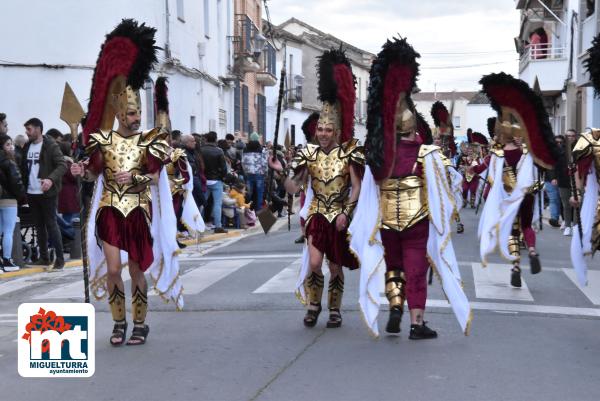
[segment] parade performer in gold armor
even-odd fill
[[[552,168],[556,161],[558,151],[542,100],[525,82],[504,73],[485,75],[481,80],[482,90],[489,98],[492,106],[498,114],[496,125],[496,142],[503,145],[492,147],[490,159],[483,164],[488,166],[492,185],[479,222],[480,252],[483,266],[487,265],[487,256],[497,248],[502,256],[513,263],[510,285],[521,288],[520,249],[520,240],[521,234],[527,246],[532,274],[541,272],[541,264],[536,249],[536,237],[532,225],[536,220],[535,215],[540,213],[536,199],[541,187],[537,165],[543,168]]]
[[[108,295],[110,308],[115,324],[110,341],[112,345],[124,344],[127,330],[125,290],[121,275],[122,265],[126,263],[131,277],[133,330],[127,345],[145,344],[150,328],[146,323],[148,305],[148,287],[144,273],[149,272],[157,292],[166,300],[173,300],[179,309],[183,306],[182,289],[179,279],[179,267],[176,255],[178,249],[175,236],[175,220],[167,175],[163,166],[168,162],[172,150],[166,142],[167,131],[159,128],[140,132],[141,108],[139,90],[148,78],[153,64],[156,60],[155,29],[128,19],[121,22],[106,38],[101,50],[94,73],[87,117],[83,129],[83,139],[89,159],[72,165],[71,171],[75,176],[82,175],[87,180],[95,180],[95,187],[86,230],[87,239],[86,244],[89,261],[92,292],[98,300]],[[112,129],[116,116],[118,124],[117,130]]]
[[[316,144],[309,143],[296,156],[292,164],[293,177],[285,180],[286,191],[296,194],[304,183],[307,189],[305,205],[299,216],[306,218],[305,234],[308,239],[304,249],[301,271],[296,288],[297,295],[308,307],[303,323],[308,327],[314,327],[322,309],[321,300],[324,287],[324,277],[322,271],[322,261],[327,258],[331,275],[328,288],[329,328],[340,327],[342,322],[341,307],[344,285],[343,266],[353,269],[359,268],[358,262],[350,252],[347,240],[347,229],[360,192],[360,179],[364,163],[362,147],[358,146],[358,141],[352,138],[354,129],[355,81],[349,61],[342,50],[329,50],[322,55],[318,64],[319,86],[319,99],[324,103],[317,123]],[[278,171],[283,170],[279,161],[269,158],[270,167]]]
[[[573,149],[570,164],[576,166],[576,171],[572,179],[572,195],[569,201],[578,213],[576,220],[577,224],[573,229],[573,236],[571,246],[571,260],[579,282],[583,287],[589,283],[587,278],[588,264],[596,251],[600,249],[600,204],[599,200],[600,186],[600,128],[593,128],[589,131],[581,134]],[[585,65],[595,92],[595,97],[600,97],[600,34],[593,39],[592,46],[588,51],[589,57]],[[567,147],[571,146],[567,142]]]
[[[365,152],[367,164],[355,217],[349,229],[351,236],[351,247],[358,256],[361,264],[360,296],[359,301],[363,315],[371,333],[378,336],[377,319],[382,287],[385,282],[385,293],[391,307],[386,332],[394,334],[400,332],[404,301],[408,303],[411,323],[410,340],[436,338],[438,333],[427,326],[424,317],[427,289],[427,272],[430,264],[438,274],[463,331],[468,332],[471,315],[468,301],[461,287],[461,280],[451,240],[451,224],[456,208],[440,147],[423,144],[417,133],[417,115],[410,96],[415,87],[418,73],[417,53],[403,38],[387,41],[371,67],[368,103],[367,135]]]

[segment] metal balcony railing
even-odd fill
[[[235,19],[234,36],[230,37],[235,55],[251,55],[256,51],[260,51],[263,49],[254,49],[254,39],[259,31],[247,14],[236,14]]]
[[[531,62],[537,62],[544,61],[565,59],[566,49],[565,47],[561,47],[553,46],[549,43],[542,43],[538,44],[531,44],[526,46],[525,50],[520,59],[520,72]]]

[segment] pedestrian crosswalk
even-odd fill
[[[600,296],[600,270],[589,270],[589,286],[579,287],[573,269],[559,268],[546,268],[540,275],[532,276],[524,273],[521,288],[514,288],[509,285],[510,269],[506,264],[490,264],[484,268],[480,263],[461,262],[466,292],[475,309],[494,309],[512,311],[513,307],[497,308],[500,304],[504,305],[515,304],[520,311],[536,311],[548,314],[551,309],[555,313],[572,313],[574,308],[587,316],[600,316]],[[228,257],[209,257],[184,260],[182,271],[182,280],[186,297],[201,296],[209,288],[216,285],[233,285],[226,278],[236,274],[249,274],[254,280],[241,279],[236,284],[253,282],[246,289],[235,288],[235,292],[245,291],[250,296],[258,297],[265,294],[292,294],[299,274],[301,259],[299,254],[286,254],[258,255],[254,254]],[[83,286],[80,269],[70,269],[58,274],[44,274],[16,279],[0,283],[0,301],[21,296],[21,302],[46,300],[56,302],[60,300],[79,301],[83,299]],[[567,285],[570,290],[581,294],[579,303],[548,303],[547,288],[551,286],[546,282],[543,293],[545,302],[550,305],[539,305],[535,299],[541,295],[539,282],[544,279],[552,281],[551,291],[555,291],[557,296],[552,299],[560,300],[565,298],[561,292]],[[444,308],[448,306],[441,291],[434,284],[427,305]],[[357,295],[357,275],[348,274],[346,300]],[[128,292],[130,278],[125,268],[122,275]],[[386,304],[385,296],[381,293],[381,303]],[[0,315],[1,324],[4,315]],[[535,291],[530,288],[533,284]],[[151,296],[158,295],[151,292]]]

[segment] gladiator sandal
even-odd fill
[[[513,264],[514,265],[511,271],[511,286],[519,288],[522,286],[521,276],[520,261],[521,237],[520,220],[518,214],[513,222],[511,234],[508,240],[508,244],[509,254],[515,257]]]
[[[400,326],[403,313],[403,309],[405,298],[405,285],[406,281],[404,272],[399,270],[387,271],[385,277],[385,290],[386,296],[389,302],[389,306],[390,310],[388,322],[385,331],[391,334],[396,334],[401,331]]]
[[[303,321],[306,327],[315,327],[319,315],[322,310],[321,302],[324,285],[324,278],[323,274],[312,272],[306,278],[304,284],[306,293],[307,293],[309,305]]]
[[[122,345],[125,341],[127,327],[125,303],[125,294],[116,285],[109,297],[109,303],[114,323],[112,334],[110,340],[111,345],[116,346]]]
[[[144,323],[147,315],[148,304],[147,293],[136,286],[132,298],[132,314],[134,326],[132,332],[132,334],[127,342],[127,345],[140,345],[145,344],[149,331],[149,326]]]
[[[457,228],[457,234],[462,234],[464,231],[464,226],[462,222],[461,223],[460,214],[459,216],[457,212],[457,214],[455,218],[457,225],[456,230]]]
[[[344,282],[343,278],[338,274],[336,277],[330,280],[328,290],[328,298],[329,318],[326,325],[327,328],[337,328],[341,326],[342,322],[342,318],[340,310],[343,296],[344,288]]]

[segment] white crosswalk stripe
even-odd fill
[[[190,271],[184,274],[181,279],[184,286],[186,296],[197,294],[236,271],[242,267],[253,262],[253,259],[245,260],[225,260],[213,261]]]
[[[491,263],[484,267],[479,263],[471,263],[474,280],[476,297],[480,299],[491,299],[521,301],[535,301],[528,288],[524,278],[522,276],[522,288],[516,288],[512,287],[509,282],[510,275],[510,271],[506,264],[495,264]]]
[[[460,267],[472,270],[474,296],[469,295],[473,309],[498,311],[506,313],[527,312],[553,314],[569,314],[585,316],[600,316],[600,309],[592,306],[600,306],[600,270],[589,270],[589,285],[581,288],[577,283],[573,270],[569,268],[543,269],[547,274],[560,275],[573,282],[580,291],[589,302],[589,307],[579,301],[581,307],[541,305],[537,303],[523,278],[523,288],[517,289],[510,286],[510,266],[506,264],[490,264],[484,269],[479,263],[463,262]],[[239,270],[250,265],[260,264],[267,260],[280,259],[284,261],[282,268],[273,271],[254,287],[245,289],[256,296],[267,294],[293,294],[301,263],[300,254],[288,254],[258,255],[237,255],[227,258],[219,256],[194,259],[193,266],[181,276],[186,296],[198,295],[212,286],[222,281]],[[27,299],[36,300],[83,299],[83,284],[80,276],[81,270],[70,269],[65,272],[18,278],[7,282],[0,282],[0,296],[5,295],[12,296],[30,291]],[[433,297],[427,300],[429,307],[448,307],[447,301],[440,299],[440,292],[431,291]],[[0,324],[9,325],[16,319],[16,315],[0,315]],[[126,292],[130,293],[130,278],[127,268],[123,270]],[[387,304],[384,294],[381,294],[381,304]],[[546,276],[542,272],[532,283]],[[560,292],[562,288],[556,287],[556,291]],[[328,276],[328,271],[324,268],[324,273]],[[463,278],[471,276],[463,273]],[[564,285],[571,285],[566,280]],[[157,295],[151,291],[150,295]],[[355,295],[349,293],[350,298]]]
[[[600,305],[600,271],[588,270],[588,285],[584,287],[580,286],[578,281],[574,270],[569,268],[569,269],[564,268],[563,271],[569,278],[582,292],[590,301],[593,305]]]

